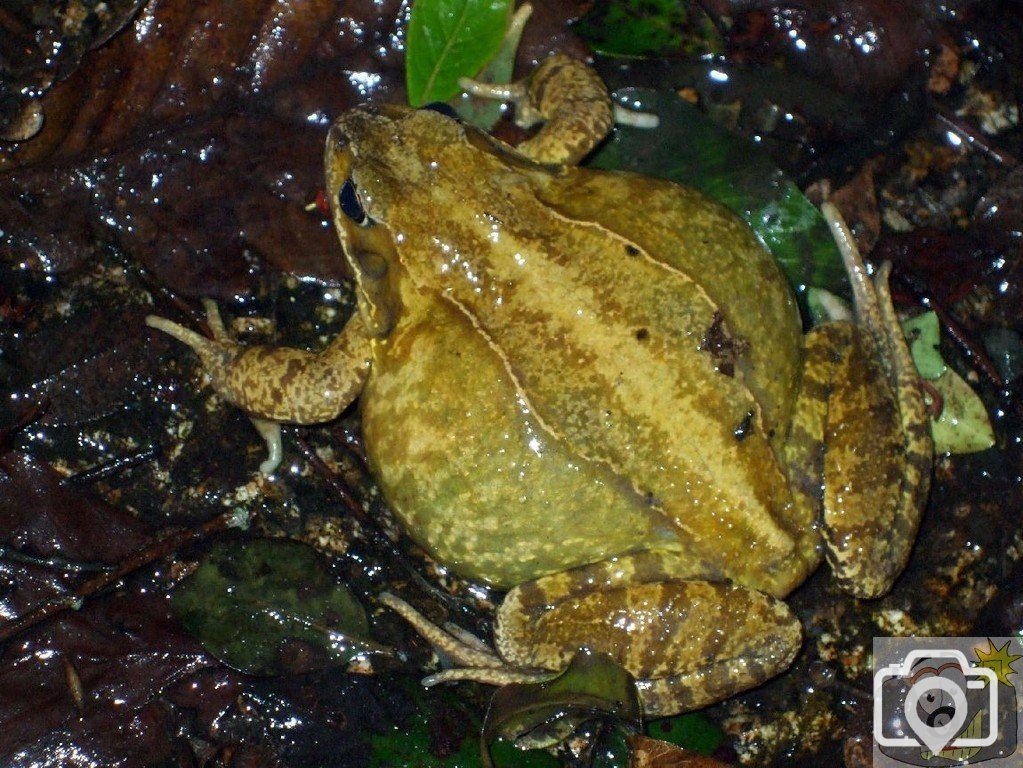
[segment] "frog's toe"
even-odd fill
[[[269,476],[274,473],[281,464],[283,457],[283,447],[281,431],[281,423],[250,416],[250,420],[257,431],[263,439],[266,445],[268,454],[266,459],[260,464],[259,473]]]
[[[236,344],[225,338],[210,339],[190,329],[168,319],[154,315],[148,315],[145,322],[149,327],[159,330],[188,345],[200,358],[203,368],[216,382],[218,377],[222,378],[242,349]],[[224,329],[221,322],[213,326],[215,331]]]

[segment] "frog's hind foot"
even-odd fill
[[[538,682],[552,678],[554,673],[544,670],[531,670],[515,668],[500,659],[497,654],[476,637],[456,628],[449,631],[434,624],[405,601],[385,591],[378,596],[379,601],[403,617],[417,633],[448,658],[455,667],[425,677],[422,682],[429,687],[443,682],[462,681],[472,681],[492,685]]]
[[[854,294],[856,324],[834,323],[817,327],[807,338],[807,387],[829,390],[826,412],[817,413],[818,429],[824,428],[827,446],[820,469],[823,486],[822,532],[827,558],[841,587],[857,597],[872,598],[887,593],[908,560],[929,490],[933,450],[929,420],[920,389],[918,375],[891,299],[888,284],[890,265],[883,265],[872,278],[867,272],[848,228],[833,204],[826,203],[821,207],[844,261]],[[835,364],[829,374],[813,381],[814,363],[828,357]],[[828,337],[841,337],[841,343],[828,344]]]
[[[683,560],[660,553],[637,553],[553,574],[513,587],[498,609],[494,630],[496,653],[460,639],[428,621],[405,602],[385,592],[379,600],[400,614],[433,646],[450,658],[455,667],[427,677],[427,684],[465,679],[493,685],[541,682],[555,678],[581,649],[610,655],[634,676],[646,715],[663,716],[702,707],[760,683],[788,667],[801,646],[801,626],[786,604],[762,593],[738,585],[687,578],[692,569]]]
[[[218,389],[217,382],[226,378],[232,365],[244,347],[231,341],[228,337],[216,306],[210,302],[213,308],[211,313],[207,305],[207,320],[214,338],[210,339],[188,328],[166,318],[155,315],[148,315],[145,321],[148,326],[167,334],[188,346],[199,356],[203,370],[211,378]]]

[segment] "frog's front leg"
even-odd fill
[[[833,206],[826,204],[822,209],[834,233],[853,286],[857,322],[831,322],[814,329],[807,337],[803,381],[786,453],[797,499],[818,510],[827,558],[840,585],[852,595],[869,598],[886,594],[907,562],[928,493],[933,452],[929,420],[921,395],[917,374],[889,294],[887,263],[870,279],[846,226]]]
[[[548,679],[565,667],[579,650],[607,653],[621,663],[636,679],[646,716],[656,717],[700,708],[759,684],[789,667],[801,645],[801,625],[784,602],[740,585],[704,580],[679,558],[668,553],[650,552],[620,557],[544,577],[512,588],[498,610],[494,635],[498,657],[467,646],[432,625],[397,598],[389,595],[384,601],[412,622],[419,632],[462,666],[432,676],[428,682],[465,679],[494,684]]]
[[[554,55],[545,59],[523,80],[507,85],[496,85],[463,79],[460,85],[475,96],[511,101],[516,104],[516,123],[525,128],[541,122],[546,123],[537,134],[515,147],[520,153],[540,163],[576,165],[599,144],[613,127],[614,115],[611,100],[605,85],[597,73],[583,62],[564,55]]]
[[[208,324],[215,338],[210,339],[167,319],[156,316],[146,317],[147,324],[172,336],[188,345],[199,355],[203,368],[216,391],[228,401],[246,411],[268,446],[269,457],[259,468],[265,474],[272,472],[281,460],[279,423],[314,424],[334,419],[358,396],[369,372],[370,356],[370,339],[360,313],[354,314],[339,335],[319,353],[285,347],[244,346],[229,339],[214,302],[206,301]]]

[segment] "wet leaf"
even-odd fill
[[[94,261],[99,237],[116,244],[146,268],[157,282],[184,296],[227,298],[250,292],[253,256],[285,272],[337,282],[345,272],[335,234],[325,226],[321,216],[305,210],[306,198],[322,185],[322,130],[263,117],[234,115],[183,124],[140,143],[128,145],[69,166],[42,164],[0,178],[0,218],[7,222],[0,239],[0,257],[51,273],[72,270]],[[239,184],[239,169],[244,169],[245,183]],[[51,226],[55,219],[64,222],[61,228]]]
[[[748,142],[728,134],[693,107],[673,93],[639,89],[622,89],[615,94],[619,101],[641,111],[656,113],[660,119],[660,126],[653,130],[619,125],[611,138],[592,159],[593,167],[626,170],[661,177],[699,189],[724,204],[744,219],[775,255],[793,286],[801,292],[808,286],[822,287],[835,292],[844,292],[847,283],[839,254],[821,214],[802,194],[796,185],[762,153]]]
[[[527,4],[520,7],[513,16],[498,52],[495,56],[474,79],[482,83],[505,84],[510,82],[519,45],[529,18],[532,16],[532,7]],[[454,107],[457,114],[464,120],[485,130],[491,129],[500,119],[504,112],[504,105],[498,100],[479,97],[463,92],[455,103]]]
[[[374,71],[384,70],[397,42],[393,35],[395,9],[386,3],[329,3],[318,0],[238,0],[234,2],[211,2],[198,6],[191,0],[150,0],[141,12],[138,23],[127,26],[124,31],[83,58],[80,67],[45,95],[41,101],[47,119],[42,131],[31,140],[14,145],[0,145],[0,168],[23,166],[51,156],[63,160],[146,135],[188,119],[217,111],[231,113],[268,108],[300,125],[319,112],[330,114],[352,99],[357,88],[347,75],[353,69],[367,69],[369,65],[350,55],[346,66],[324,66],[333,56],[366,47],[366,40],[378,41]],[[339,35],[338,30],[356,23],[361,29],[360,37]],[[308,81],[313,72],[316,92],[310,104]]]
[[[485,767],[494,765],[488,750],[492,742],[499,737],[538,746],[557,742],[568,736],[572,730],[584,721],[596,718],[608,718],[632,731],[641,728],[641,714],[635,682],[626,670],[607,655],[581,652],[575,656],[566,670],[552,680],[533,684],[509,684],[495,692],[485,719],[481,736]]]
[[[811,3],[762,0],[745,4],[740,10],[734,2],[723,4],[731,22],[726,41],[728,54],[731,58],[762,66],[772,64],[784,56],[789,63],[841,90],[884,93],[900,85],[916,67],[922,68],[922,51],[933,45],[936,29],[924,19],[924,0],[911,0],[896,4],[883,0],[817,0]]]
[[[254,675],[280,672],[289,654],[300,652],[303,669],[347,662],[376,645],[370,640],[368,622],[362,607],[344,587],[337,584],[328,572],[324,558],[306,544],[276,539],[217,545],[196,571],[172,595],[173,608],[184,626],[201,640],[210,652],[233,667]]]
[[[1023,340],[1015,330],[1007,328],[992,328],[984,337],[984,344],[987,351],[1005,382],[1012,383],[1023,373]]]
[[[979,396],[957,373],[946,365],[940,354],[940,324],[935,312],[926,312],[902,324],[919,374],[942,396],[942,409],[940,415],[931,422],[935,453],[971,453],[986,450],[994,445],[994,434],[986,408]]]
[[[67,764],[62,757],[71,754],[87,756],[89,765],[116,765],[134,768],[157,764],[174,754],[175,711],[161,695],[167,688],[216,662],[176,624],[162,595],[151,587],[146,590],[127,590],[88,601],[80,611],[68,612],[5,645],[0,660],[0,765],[58,768]],[[23,580],[25,570],[8,563],[0,565],[0,580]],[[82,695],[81,707],[76,706],[76,696]]]
[[[718,52],[721,48],[721,41],[716,27],[698,5],[680,0],[599,0],[575,26],[577,32],[601,53],[630,56],[660,56],[685,53],[694,56]]]
[[[174,620],[161,590],[148,583],[142,588],[132,582],[108,594],[88,596],[77,610],[60,612],[27,627],[0,647],[0,764],[59,768],[67,754],[86,755],[93,765],[146,766],[173,755],[173,709],[159,697],[169,686],[216,663]],[[4,620],[25,616],[42,604],[71,595],[83,583],[119,563],[148,539],[148,529],[129,514],[61,477],[54,469],[30,456],[5,450],[0,456],[0,539],[6,547],[0,562],[0,615]]]
[[[925,312],[903,323],[903,328],[913,356],[914,362],[920,375],[926,379],[937,379],[948,369],[941,355],[939,347],[940,341],[940,323],[935,312]]]
[[[945,303],[952,304],[960,300],[986,279],[995,279],[994,266],[998,261],[998,254],[988,248],[971,232],[956,230],[943,231],[925,227],[906,233],[888,233],[883,236],[870,256],[875,263],[891,260],[896,274],[910,275],[923,282],[934,295]]]
[[[0,140],[19,142],[32,139],[43,126],[46,116],[39,100],[50,88],[73,72],[86,52],[103,44],[124,27],[137,12],[145,0],[65,0],[59,3],[40,0],[22,0],[7,3],[0,14]]]
[[[458,78],[474,76],[499,52],[512,8],[510,0],[416,0],[409,22],[406,58],[406,81],[409,103],[416,107],[435,101],[445,102],[458,92]]]
[[[977,203],[973,213],[974,222],[987,241],[1004,248],[1020,248],[1023,243],[1023,166],[1019,166],[997,181],[988,189]]]
[[[70,484],[50,466],[30,456],[12,451],[5,451],[0,456],[0,542],[14,548],[27,555],[93,562],[114,563],[147,541],[148,528],[131,515],[106,503],[93,494]],[[45,591],[37,594],[21,595],[26,602],[18,605],[0,605],[13,612],[24,609],[31,603],[50,597]]]
[[[632,752],[629,768],[726,768],[726,764],[712,758],[692,752],[667,742],[640,735],[635,735],[628,739]]]
[[[948,452],[955,454],[973,453],[986,450],[994,445],[995,438],[986,407],[974,390],[955,371],[949,369],[930,384],[942,395],[943,406],[939,419],[932,421],[932,432],[936,453]]]

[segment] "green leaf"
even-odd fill
[[[993,446],[995,441],[994,434],[986,408],[978,395],[957,373],[947,366],[940,353],[940,322],[935,312],[925,312],[903,323],[903,327],[917,371],[942,398],[942,410],[938,418],[931,421],[932,435],[936,453],[970,453],[985,450]]]
[[[633,731],[641,728],[641,714],[635,682],[626,670],[607,655],[581,652],[576,654],[565,671],[553,679],[538,683],[509,684],[495,691],[485,719],[481,736],[484,765],[489,768],[493,767],[489,747],[498,737],[516,741],[521,745],[538,746],[556,743],[570,735],[582,722],[599,717],[608,717]]]
[[[626,88],[615,93],[619,101],[641,111],[656,113],[660,119],[659,128],[647,129],[619,125],[610,140],[598,152],[591,164],[599,168],[627,170],[664,178],[699,189],[724,204],[744,219],[772,251],[795,289],[801,294],[808,286],[822,287],[837,293],[848,293],[848,285],[841,259],[822,215],[802,194],[796,185],[773,164],[766,154],[748,142],[729,134],[694,107],[671,92]]]
[[[172,593],[172,608],[184,627],[201,641],[210,653],[235,668],[251,674],[272,674],[282,671],[279,659],[287,643],[301,642],[320,650],[331,663],[345,663],[368,650],[381,650],[370,639],[366,613],[352,595],[333,579],[322,556],[305,544],[281,539],[261,539],[244,542],[230,542],[215,546],[200,567]]]
[[[413,5],[408,27],[406,55],[406,82],[409,102],[414,108],[433,101],[447,101],[459,91],[458,78],[465,76],[474,76],[498,53],[507,27],[512,5],[510,0],[417,0]]]
[[[913,357],[915,365],[919,373],[924,379],[933,380],[937,379],[946,371],[947,367],[941,356],[939,348],[940,340],[940,322],[935,312],[925,312],[903,323],[903,329]]]
[[[478,738],[482,725],[478,707],[470,706],[459,693],[461,689],[444,686],[426,689],[416,680],[404,680],[408,698],[414,708],[407,718],[392,728],[369,734],[372,755],[368,768],[482,768],[483,761]],[[498,741],[493,748],[494,756],[499,765],[512,765],[523,768],[557,768],[562,764],[548,752],[538,750],[524,753],[509,742]],[[453,743],[452,730],[460,729],[462,737],[461,743]],[[438,749],[438,732],[445,743],[443,749]]]
[[[525,25],[532,11],[532,5],[524,4],[513,15],[498,53],[475,78],[478,82],[503,85],[511,81],[516,54]],[[498,100],[462,93],[454,106],[455,111],[463,120],[484,130],[490,130],[500,119],[504,112],[504,104]]]
[[[647,724],[646,734],[652,738],[667,742],[706,755],[711,755],[724,742],[724,734],[720,727],[700,711],[657,720]]]
[[[701,8],[684,0],[597,0],[592,7],[574,26],[574,30],[600,53],[618,55],[656,57],[682,53],[693,56],[719,52],[723,46],[717,28]]]
[[[994,445],[995,439],[986,408],[977,394],[955,371],[949,369],[937,379],[929,383],[942,395],[943,405],[939,418],[932,421],[932,434],[936,453],[971,453],[986,450]]]

